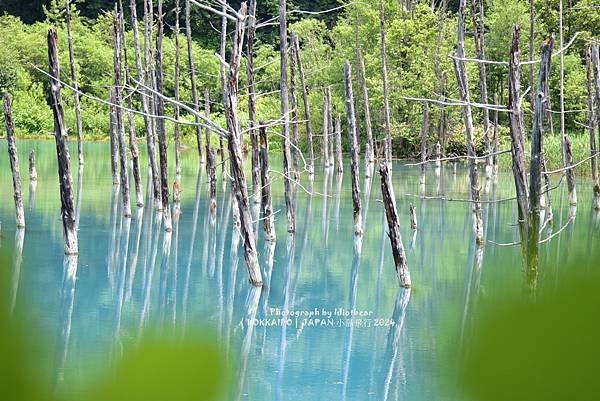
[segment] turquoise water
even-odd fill
[[[16,235],[11,180],[6,151],[0,152],[0,250],[12,252],[22,240],[22,256],[6,267],[12,277],[9,298],[13,315],[29,315],[38,327],[35,337],[47,344],[47,352],[39,355],[39,365],[62,393],[75,394],[84,390],[151,331],[168,338],[182,338],[202,329],[214,334],[227,360],[236,362],[231,399],[256,400],[427,400],[452,399],[441,392],[440,381],[456,367],[453,355],[463,349],[479,303],[486,298],[511,294],[514,288],[525,287],[519,247],[487,243],[481,252],[475,249],[469,204],[461,201],[425,200],[410,195],[421,193],[434,197],[468,198],[468,178],[463,166],[445,165],[438,176],[433,168],[427,169],[425,187],[419,188],[419,168],[395,162],[393,179],[414,289],[399,290],[384,224],[378,173],[371,182],[362,178],[364,237],[355,242],[348,161],[344,175],[324,174],[320,167],[311,187],[304,175],[296,192],[296,236],[287,235],[282,177],[274,173],[273,193],[276,216],[277,245],[266,246],[255,209],[259,255],[265,285],[260,291],[249,286],[239,234],[233,227],[229,183],[224,187],[219,175],[216,219],[211,222],[205,171],[198,171],[196,151],[187,148],[183,153],[181,213],[170,236],[164,232],[148,198],[146,207],[133,212],[132,220],[122,219],[120,196],[111,181],[108,143],[91,143],[86,146],[86,165],[81,178],[73,171],[79,211],[79,258],[64,258],[55,149],[53,141],[18,141],[27,225],[25,232]],[[591,185],[586,179],[580,179],[577,218],[541,247],[540,285],[556,286],[563,272],[560,267],[579,254],[592,251],[598,239],[597,216],[591,210]],[[518,242],[515,202],[484,203],[483,212],[487,240],[502,243]],[[570,218],[564,185],[553,191],[555,227],[543,230],[542,239],[559,230]],[[482,180],[484,200],[513,197],[512,175],[501,172],[496,183]],[[35,148],[39,180],[35,188],[29,185],[26,155]],[[410,230],[409,206],[416,205],[419,229]],[[353,320],[343,314],[352,309],[362,314]],[[281,160],[273,156],[271,168],[280,170]],[[289,311],[292,316],[281,321],[280,311]],[[148,184],[144,174],[144,194]]]

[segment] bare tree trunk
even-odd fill
[[[120,178],[123,206],[123,213],[125,217],[131,217],[131,213],[128,168],[124,125],[122,103],[122,92],[123,82],[121,78],[122,68],[122,54],[120,28],[120,17],[116,4],[115,6],[113,20],[114,50],[114,104],[117,106],[115,111],[116,125],[116,136],[118,147],[120,163]]]
[[[83,133],[81,114],[80,98],[76,73],[74,52],[70,11],[70,0],[65,0],[65,18],[66,22],[70,65],[71,81],[73,88],[75,108],[77,134],[78,156],[79,165],[84,165],[83,145],[83,141],[82,137]]]
[[[35,155],[35,151],[32,149],[29,154],[29,173],[30,181],[37,181],[38,176],[36,168]]]
[[[175,179],[173,191],[174,202],[179,203],[181,199],[181,159],[180,150],[181,146],[180,139],[180,126],[178,122],[180,117],[180,108],[178,104],[174,104],[174,117],[176,121],[174,125],[175,153]],[[179,21],[180,17],[180,0],[175,0],[175,25],[174,29],[175,45],[174,97],[176,102],[180,102],[180,45],[179,41],[180,25]],[[202,161],[201,148],[201,143],[200,138],[197,138],[197,144],[199,148],[199,160]],[[197,125],[197,132],[201,131]]]
[[[520,52],[519,47],[520,33],[520,29],[518,25],[513,25],[513,32],[509,63],[508,90],[508,102],[511,142],[512,167],[517,198],[519,223],[525,222],[529,214],[527,179],[527,174],[525,164],[524,125],[523,120],[523,115],[521,103],[521,95]],[[525,238],[524,232],[522,232],[521,238]]]
[[[221,31],[220,56],[221,60],[225,61],[226,57],[227,29],[227,18],[223,15],[221,22]],[[225,65],[221,62],[220,71],[223,100],[224,104],[226,100],[227,84],[227,74]],[[225,155],[223,141],[223,137],[219,135],[219,142],[221,158],[221,165],[223,185],[226,186],[225,161]],[[221,10],[224,15],[227,10],[226,5],[228,1],[225,0]]]
[[[193,108],[198,114],[199,111],[199,100],[195,68],[193,55],[191,19],[191,7],[190,0],[186,0],[185,7],[185,21],[188,58],[188,68],[190,77]],[[196,137],[200,163],[204,162],[202,153],[201,126],[196,125]],[[195,115],[195,120],[196,124],[199,124],[199,118]]]
[[[424,173],[426,168],[427,154],[428,153],[427,146],[427,137],[429,129],[429,106],[426,101],[423,106],[423,116],[421,134],[421,172]],[[424,184],[424,174],[421,174],[422,180],[421,184]]]
[[[299,134],[298,119],[298,108],[297,93],[296,89],[297,85],[296,72],[297,67],[296,64],[296,58],[294,54],[293,46],[290,46],[290,54],[289,58],[290,66],[290,103],[291,109],[292,147],[291,151],[292,155],[293,175],[295,180],[299,180],[299,163],[300,155],[298,138]]]
[[[163,210],[164,226],[166,232],[172,232],[172,226],[171,215],[169,205],[169,187],[168,174],[167,147],[165,127],[165,120],[162,118],[165,114],[164,100],[158,95],[156,101],[158,119],[157,120],[157,132],[159,145],[159,149],[161,196]],[[155,63],[156,85],[156,91],[163,94],[163,34],[164,28],[163,17],[163,0],[158,0],[158,12],[156,47],[156,59]]]
[[[351,171],[352,193],[354,217],[354,233],[361,236],[363,232],[362,224],[360,191],[359,158],[359,147],[357,139],[358,135],[354,107],[354,101],[352,85],[351,66],[348,60],[344,65],[345,95],[346,111],[347,115],[349,138],[349,142],[351,157]]]
[[[440,116],[438,128],[438,140],[441,144],[442,150],[442,154],[446,155],[446,147],[447,143],[446,132],[446,109],[443,103],[440,107]],[[440,87],[440,101],[445,103],[446,99],[446,83],[447,75],[446,71],[441,72]]]
[[[213,148],[209,148],[208,153],[207,166],[209,181],[209,191],[210,207],[211,217],[214,219],[216,215],[217,204],[216,199],[216,152]]]
[[[248,20],[247,45],[247,69],[248,91],[248,108],[250,129],[249,132],[251,147],[252,177],[253,198],[255,203],[260,203],[260,167],[256,107],[256,89],[254,71],[254,47],[256,27],[256,12],[257,0],[250,0]]]
[[[238,115],[238,79],[245,23],[242,19],[237,21],[233,44],[232,56],[229,65],[229,72],[225,94],[225,113],[227,121],[228,135],[228,145],[233,184],[233,192],[237,200],[237,205],[239,209],[241,234],[244,240],[245,259],[251,284],[258,286],[262,285],[262,280],[256,247],[254,231],[252,223],[252,217],[249,207],[248,194],[242,159],[242,154],[239,143],[240,137],[240,131]],[[246,4],[242,3],[239,13],[241,17],[245,18],[247,9]]]
[[[291,185],[290,168],[291,159],[289,133],[289,116],[288,107],[289,103],[287,69],[287,29],[286,6],[286,0],[279,0],[279,28],[280,50],[280,74],[281,72],[280,87],[282,124],[283,155],[285,196],[287,221],[289,234],[295,232],[295,215],[293,197]]]
[[[529,63],[530,61],[529,70],[529,83],[531,86],[530,97],[530,101],[532,110],[536,109],[535,108],[535,100],[536,96],[533,89],[534,81],[534,68],[535,66],[533,61],[535,56],[534,41],[535,12],[534,4],[534,0],[529,0],[529,15],[530,19],[529,32]]]
[[[418,222],[416,212],[416,207],[411,203],[409,206],[410,218],[411,228],[412,230],[416,230],[418,227]]]
[[[465,56],[464,46],[465,28],[465,18],[466,0],[460,0],[460,5],[458,15],[458,32],[457,55],[458,59],[453,60],[460,93],[460,98],[464,105],[462,108],[465,127],[467,138],[467,150],[469,170],[471,199],[473,203],[474,221],[474,226],[476,239],[476,243],[481,246],[484,242],[483,225],[479,190],[478,176],[474,143],[474,135],[472,115],[468,82],[465,65],[463,59]]]
[[[137,205],[138,207],[142,207],[144,204],[139,159],[139,153],[133,113],[133,103],[132,99],[134,90],[128,89],[127,100],[128,113],[127,111],[129,134],[129,146],[132,159],[132,166]],[[129,68],[126,38],[125,32],[124,11],[122,0],[119,0],[119,30],[121,38],[123,53],[124,76],[126,84],[130,87],[133,87],[131,77],[131,73]]]
[[[336,147],[336,164],[338,173],[343,173],[343,160],[342,153],[341,130],[341,118],[339,113],[338,113],[335,120],[335,125]]]
[[[593,77],[594,81],[593,86],[593,90],[595,97],[595,104],[596,108],[595,113],[595,121],[591,121],[590,126],[594,124],[598,125],[598,131],[600,136],[600,53],[598,44],[596,44],[591,46],[590,62],[591,66],[590,67],[593,71]],[[594,182],[594,192],[596,195],[597,171],[597,167],[595,172],[596,178]],[[590,74],[590,80],[592,78]],[[596,206],[596,203],[593,204]],[[594,138],[594,142],[596,141]]]
[[[117,109],[115,96],[114,95],[114,90],[111,90],[111,94],[109,100],[111,104],[110,109],[110,139],[111,167],[112,181],[114,186],[119,185],[120,181],[118,171],[118,146],[117,131],[118,129],[117,124],[116,109]]]
[[[3,94],[4,118],[7,135],[8,153],[11,171],[12,172],[15,208],[16,226],[19,228],[25,228],[25,218],[22,198],[21,181],[19,169],[18,153],[15,140],[14,125],[11,106],[11,99],[7,92]]]
[[[570,162],[568,155],[571,151],[571,146],[570,141],[565,131],[565,117],[564,94],[564,52],[560,51],[560,123],[561,135],[563,143],[563,157],[566,170],[566,176],[569,195],[569,204],[573,206],[577,205],[577,196],[574,172],[572,168],[572,159]],[[563,37],[564,30],[563,25],[563,1],[559,0],[559,23],[560,45],[560,49],[563,49],[564,44]]]
[[[493,172],[495,176],[498,172],[498,152],[499,148],[498,115],[498,110],[496,109],[494,110],[493,129],[493,152],[494,154],[492,160]],[[499,105],[498,104],[498,97],[497,93],[494,93],[493,101],[495,106]]]
[[[586,52],[586,68],[587,88],[588,118],[588,128],[590,139],[591,167],[592,173],[593,195],[593,199],[592,203],[595,210],[600,210],[600,183],[598,179],[597,154],[597,149],[595,133],[595,126],[596,124],[594,108],[594,97],[593,82],[594,78],[592,68],[592,50],[589,46]]]
[[[152,122],[149,116],[150,112],[149,100],[150,96],[147,91],[142,91],[140,98],[141,102],[146,133],[146,138],[150,171],[149,172],[153,188],[154,204],[156,205],[160,204],[160,192],[158,184],[158,179],[156,166],[154,140],[154,134]],[[143,82],[148,86],[152,87],[149,81],[152,81],[144,71],[142,63],[142,57],[140,45],[137,16],[136,0],[131,0],[130,3],[132,29],[134,42],[137,76],[138,81]],[[148,47],[146,43],[145,49]]]
[[[61,197],[61,213],[63,224],[63,234],[65,246],[65,254],[78,254],[78,245],[75,220],[74,202],[72,186],[72,178],[70,170],[70,161],[69,150],[67,144],[67,130],[64,118],[64,110],[62,106],[62,101],[60,89],[60,71],[57,45],[58,39],[55,28],[48,29],[48,49],[50,80],[50,103],[53,111],[54,119],[54,131],[56,143],[58,167],[58,173]]]
[[[260,133],[260,159],[261,173],[262,211],[264,222],[265,240],[268,242],[274,243],[276,239],[274,224],[274,219],[271,195],[271,186],[269,172],[269,153],[267,131],[261,122]]]
[[[305,76],[300,55],[300,51],[299,42],[295,32],[291,32],[291,39],[297,61],[299,75],[302,88],[303,100],[305,115],[308,144],[308,168],[310,177],[314,174],[314,157],[313,134],[311,122],[310,104],[309,103],[308,94]]]
[[[384,131],[385,133],[384,149],[385,159],[391,172],[392,149],[391,128],[391,120],[388,96],[388,85],[387,62],[385,34],[385,24],[384,1],[380,0],[379,3],[380,30],[381,48],[382,70],[383,92]]]
[[[390,239],[397,277],[401,287],[407,288],[411,287],[411,280],[406,257],[405,251],[402,240],[395,197],[390,174],[387,162],[381,162],[379,170],[381,178],[382,195],[388,226],[388,236]]]
[[[362,87],[363,100],[364,108],[364,114],[367,137],[367,142],[365,152],[365,157],[368,164],[374,164],[374,149],[372,128],[372,124],[370,112],[369,99],[364,60],[362,55],[362,51],[358,48],[358,63],[360,71],[360,75]],[[368,168],[367,171],[371,171]]]
[[[478,59],[483,60],[485,59],[485,47],[484,24],[484,19],[483,0],[471,0],[471,11],[473,24],[473,28],[475,40],[475,46]],[[486,70],[485,63],[477,63],[479,78],[480,100],[482,104],[488,104],[487,93]],[[483,114],[484,144],[486,156],[490,154],[490,150],[489,131],[490,127],[489,118],[489,111],[486,107],[482,109]],[[490,171],[490,158],[489,155],[486,159],[486,176]]]
[[[550,102],[550,96],[549,83],[551,63],[551,56],[547,63],[543,63],[539,66],[543,66],[543,71],[541,68],[539,79],[538,86],[544,94],[545,100],[543,104],[544,110],[544,117],[547,122],[549,130],[551,135],[554,135]],[[547,161],[546,161],[544,141],[544,136],[541,137],[542,167],[543,175],[545,186],[548,190],[550,187],[550,178],[546,171]],[[547,220],[549,224],[552,224],[553,216],[551,194],[547,191],[543,194],[547,215],[546,221]],[[550,55],[554,44],[554,35],[551,35],[548,44],[550,47]]]
[[[321,152],[323,159],[324,169],[327,170],[329,166],[329,154],[328,152],[329,148],[328,144],[329,124],[329,106],[330,108],[328,92],[326,88],[323,100],[323,130],[321,142]]]

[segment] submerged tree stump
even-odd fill
[[[397,276],[400,286],[407,288],[411,287],[411,280],[404,247],[402,240],[396,204],[395,197],[387,162],[381,162],[379,170],[381,178],[382,195],[388,226],[388,236],[390,240],[395,266]]]
[[[37,181],[38,177],[36,166],[35,153],[36,152],[32,149],[29,154],[29,173],[30,181]]]
[[[4,93],[3,98],[4,117],[6,130],[7,134],[8,154],[13,181],[16,226],[19,228],[25,228],[25,219],[23,203],[22,199],[21,180],[19,169],[19,164],[17,148],[15,140],[14,124],[12,116],[11,99],[8,93]]]
[[[47,37],[50,79],[50,103],[53,111],[54,121],[54,132],[56,144],[61,201],[61,213],[63,225],[63,234],[66,254],[78,254],[78,243],[76,229],[74,203],[72,184],[72,178],[70,168],[70,159],[69,150],[67,144],[67,130],[65,122],[60,89],[60,71],[58,51],[57,45],[58,41],[57,33],[55,28],[49,28]]]
[[[269,171],[269,150],[267,132],[261,121],[260,134],[260,155],[261,177],[261,205],[264,222],[263,223],[266,241],[274,243],[276,239],[274,224],[274,217],[271,196],[271,185]]]
[[[362,235],[363,231],[362,225],[361,206],[360,191],[359,158],[358,132],[355,115],[353,91],[352,87],[351,66],[348,60],[344,65],[345,98],[349,137],[349,142],[351,157],[351,171],[352,193],[354,221],[354,231],[356,235]]]
[[[416,212],[416,208],[412,203],[409,205],[410,217],[411,229],[415,231],[418,227],[417,217]]]

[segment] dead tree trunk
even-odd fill
[[[313,134],[311,122],[311,113],[305,76],[300,55],[300,51],[299,42],[295,32],[291,32],[291,39],[297,61],[299,75],[302,88],[303,100],[305,115],[308,146],[308,169],[311,176],[314,174],[314,155]]]
[[[341,118],[339,113],[338,113],[335,120],[335,125],[336,147],[336,164],[338,173],[343,173],[343,160],[342,153],[341,130]]]
[[[210,119],[211,108],[210,107],[210,93],[208,89],[207,87],[204,92],[204,108],[205,118]],[[211,131],[208,125],[207,125],[205,129],[205,152],[209,151],[211,147],[210,140],[211,142]]]
[[[465,128],[467,136],[467,150],[469,170],[471,200],[473,204],[475,236],[477,244],[482,245],[484,241],[482,216],[476,159],[476,154],[474,144],[474,133],[472,115],[468,82],[465,65],[463,60],[465,56],[464,46],[465,28],[465,18],[466,0],[461,0],[458,15],[458,32],[457,57],[454,61],[455,70],[460,94],[460,98],[464,105],[462,108]]]
[[[242,237],[244,238],[245,259],[249,275],[249,279],[252,284],[258,286],[262,285],[262,280],[256,247],[254,230],[252,223],[252,217],[249,206],[247,186],[243,167],[242,154],[239,142],[240,138],[238,112],[238,79],[244,32],[245,19],[247,7],[243,2],[238,14],[243,17],[237,21],[234,35],[233,48],[230,63],[224,102],[228,133],[228,145],[234,192],[239,210]]]
[[[216,152],[213,148],[209,148],[208,153],[207,166],[209,182],[209,191],[210,207],[211,217],[214,219],[216,215],[217,204],[216,199]]]
[[[148,100],[147,91],[142,91],[140,96],[146,134],[146,138],[149,164],[150,169],[149,173],[153,187],[154,204],[159,205],[160,194],[157,177],[154,142],[154,134],[152,126],[152,122],[149,116],[150,110]],[[151,86],[143,68],[138,27],[136,1],[130,0],[131,19],[136,63],[137,76],[138,82],[144,82],[147,86]]]
[[[83,133],[83,129],[81,115],[80,96],[78,88],[78,83],[76,73],[74,51],[72,33],[70,11],[70,0],[65,0],[65,18],[66,22],[70,64],[71,82],[73,89],[75,108],[77,136],[78,157],[79,165],[84,165],[83,145],[83,141],[82,137]]]
[[[222,6],[221,10],[223,14],[221,22],[221,35],[220,50],[219,54],[221,60],[225,60],[226,56],[227,30],[227,19],[225,15],[227,11],[226,0]],[[223,141],[223,137],[219,135],[219,142],[221,158],[221,169],[223,184],[225,186],[227,181],[226,180],[225,155]],[[227,73],[225,64],[221,63],[220,70],[223,101],[225,104],[226,98],[227,84]]]
[[[174,125],[175,155],[175,179],[173,193],[174,202],[179,203],[181,199],[181,159],[180,150],[181,146],[180,139],[180,126],[178,122],[180,117],[180,108],[178,104],[174,104],[174,117],[176,121]],[[174,29],[175,45],[174,97],[176,102],[180,102],[180,86],[179,82],[180,78],[180,45],[179,40],[180,26],[179,22],[180,14],[180,7],[179,0],[175,0],[175,25]],[[198,138],[197,145],[201,150],[201,143]],[[202,156],[199,152],[199,159],[202,160]]]
[[[575,175],[573,167],[572,146],[569,138],[566,134],[563,138],[563,143],[565,155],[565,165],[566,171],[567,185],[569,193],[569,206],[577,206],[577,195],[575,183]]]
[[[382,198],[386,214],[386,218],[388,225],[388,236],[390,239],[397,277],[401,287],[407,288],[411,287],[411,280],[408,268],[407,260],[402,240],[394,192],[387,162],[381,162],[379,170],[381,178]]]
[[[530,102],[533,111],[535,108],[535,102],[536,96],[533,89],[534,75],[534,56],[535,58],[534,50],[534,33],[535,15],[534,0],[529,0],[529,58],[530,65],[529,66],[529,83],[532,88],[530,92]]]
[[[288,231],[290,233],[295,232],[295,217],[294,206],[290,173],[290,166],[291,160],[289,130],[289,116],[288,107],[289,103],[287,69],[287,29],[286,6],[286,0],[279,0],[279,28],[280,50],[280,91],[281,101],[282,129],[284,176],[285,196]]]
[[[122,67],[122,54],[120,28],[120,18],[118,10],[115,4],[113,20],[114,48],[114,97],[116,108],[115,114],[116,120],[116,136],[118,145],[120,164],[120,178],[123,206],[123,213],[125,217],[131,217],[130,195],[129,188],[129,180],[126,145],[124,135],[125,137],[122,103],[122,93],[123,81],[121,77]]]
[[[447,142],[446,135],[446,108],[443,103],[440,107],[440,116],[438,128],[438,141],[440,142],[442,150],[442,154],[446,155],[446,146]],[[444,70],[441,74],[440,85],[440,100],[442,103],[446,101],[446,84],[447,74]]]
[[[168,174],[167,147],[165,127],[165,121],[163,117],[165,113],[164,101],[161,96],[157,96],[156,103],[157,113],[158,117],[156,125],[159,144],[159,150],[161,195],[163,211],[164,225],[165,231],[172,232],[172,226],[171,215],[169,207],[169,187]],[[163,94],[163,34],[164,30],[163,15],[163,0],[159,0],[157,13],[158,17],[157,25],[156,52],[155,70],[156,78],[156,92]]]
[[[274,219],[271,195],[271,186],[269,172],[269,152],[267,132],[265,128],[261,122],[260,133],[260,155],[261,177],[261,191],[262,200],[261,205],[264,223],[265,240],[269,242],[274,243],[276,239],[274,224]]]
[[[498,152],[499,148],[498,115],[498,110],[496,108],[493,115],[494,116],[493,123],[493,159],[492,157],[493,173],[494,175],[498,173]],[[495,106],[499,105],[498,104],[498,98],[497,93],[494,93],[493,101]]]
[[[354,219],[354,231],[356,235],[362,235],[363,231],[362,224],[360,191],[359,158],[359,147],[357,139],[358,135],[354,107],[354,101],[352,83],[351,66],[348,60],[344,65],[345,97],[349,137],[349,142],[351,157],[351,172],[352,192]]]
[[[365,157],[368,164],[374,164],[374,149],[372,127],[369,102],[369,98],[364,60],[362,55],[362,51],[358,48],[358,63],[360,70],[360,75],[362,87],[363,100],[364,110],[364,114],[367,138],[367,142],[365,152]],[[370,169],[367,169],[368,172]]]
[[[329,166],[329,148],[328,144],[329,124],[329,101],[328,92],[326,88],[323,100],[323,130],[321,142],[321,154],[323,158],[323,162],[325,170],[327,170]]]
[[[188,62],[188,69],[190,77],[191,89],[193,108],[199,114],[199,101],[196,76],[193,53],[193,49],[191,21],[191,7],[190,0],[186,0],[185,7],[185,20],[187,44]],[[195,115],[196,128],[195,126],[198,152],[200,163],[203,163],[201,132],[201,128],[199,124],[199,118]]]
[[[16,224],[18,228],[25,228],[25,218],[22,198],[21,183],[19,168],[18,154],[15,140],[14,125],[12,116],[11,99],[7,92],[3,94],[4,118],[7,135],[8,150],[8,154],[13,181]]]
[[[439,141],[438,141],[435,146],[435,157],[436,159],[435,164],[435,168],[439,170],[441,167],[441,157],[442,159],[441,145]]]
[[[50,79],[50,103],[53,111],[54,119],[54,132],[57,152],[58,170],[61,198],[61,213],[63,224],[63,234],[66,254],[78,254],[78,244],[76,230],[74,204],[72,185],[72,178],[70,170],[70,161],[69,150],[67,144],[67,130],[64,118],[64,110],[62,106],[62,101],[60,89],[60,70],[57,44],[58,40],[57,34],[55,28],[50,28],[47,36]]]
[[[427,156],[428,151],[427,148],[427,138],[429,127],[429,106],[426,101],[423,106],[423,114],[421,134],[421,172],[424,173],[426,168]],[[421,178],[422,176],[424,180],[424,176],[422,173]]]
[[[115,93],[114,88],[111,90],[110,103],[111,103],[110,110],[110,142],[111,164],[112,181],[115,186],[120,184],[118,169],[118,127],[116,114],[117,108]]]
[[[485,59],[485,47],[484,24],[484,19],[483,0],[471,0],[471,10],[473,26],[473,30],[475,39],[475,47],[478,59],[483,60]],[[488,104],[487,95],[486,68],[486,63],[477,63],[479,78],[480,100],[482,104]],[[482,109],[483,114],[482,119],[484,131],[484,146],[486,155],[490,154],[489,130],[490,126],[489,119],[489,111],[486,107]],[[489,171],[488,167],[490,166],[490,157],[486,157],[486,176]]]
[[[594,45],[588,49],[586,58],[588,89],[588,126],[590,137],[590,149],[592,154],[591,165],[594,190],[593,205],[594,209],[600,210],[600,182],[598,178],[597,153],[595,130],[597,123],[600,119],[600,71],[598,65],[599,61],[598,56],[598,46]],[[594,97],[597,110],[594,110]],[[600,125],[598,129],[600,130]]]
[[[252,179],[253,196],[255,204],[260,202],[260,165],[258,143],[258,135],[256,111],[256,89],[254,71],[254,47],[256,28],[256,6],[257,0],[250,0],[248,21],[247,44],[247,69],[248,91],[248,108],[250,129],[249,132],[251,147]]]
[[[539,240],[540,214],[540,205],[542,182],[542,151],[541,138],[543,137],[544,99],[544,93],[540,91],[536,97],[534,110],[531,151],[530,180],[529,216],[527,235],[527,247],[526,251],[527,259],[527,270],[528,282],[535,282],[535,276],[537,276]],[[522,241],[526,240],[522,237]]]
[[[141,179],[140,165],[139,160],[139,153],[133,111],[133,103],[132,99],[134,90],[128,89],[127,100],[128,113],[127,111],[129,134],[129,145],[132,161],[132,169],[136,194],[137,207],[142,207],[144,203]],[[125,32],[124,11],[122,0],[119,0],[119,28],[123,51],[124,78],[127,85],[133,88],[128,61],[127,45]]]
[[[32,149],[29,154],[29,173],[30,181],[37,181],[38,176],[36,168],[35,155],[35,151]]]
[[[527,174],[525,164],[524,130],[523,115],[521,103],[521,95],[520,52],[519,48],[520,30],[519,25],[513,25],[512,43],[510,52],[509,65],[508,87],[509,91],[508,96],[508,104],[510,127],[511,143],[512,167],[518,206],[518,218],[521,223],[525,222],[529,214],[527,179]],[[526,238],[523,234],[520,238]]]
[[[298,144],[299,145],[298,139],[299,135],[298,116],[297,85],[296,73],[297,67],[293,47],[290,47],[290,54],[289,58],[290,66],[290,95],[291,117],[292,139],[292,148],[291,150],[292,156],[293,176],[295,180],[299,180],[299,161],[300,157]]]
[[[384,1],[380,0],[379,3],[380,31],[381,48],[382,70],[383,92],[383,102],[384,124],[385,139],[384,144],[384,151],[385,159],[388,164],[391,172],[392,147],[391,130],[391,120],[388,96],[388,85],[387,62],[385,34],[385,24]]]

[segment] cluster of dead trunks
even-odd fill
[[[165,119],[174,121],[175,157],[175,179],[173,187],[173,203],[175,214],[179,211],[181,166],[180,155],[180,116],[182,108],[193,116],[199,161],[206,166],[212,214],[216,212],[216,150],[211,147],[210,137],[213,132],[219,137],[222,175],[232,181],[234,221],[244,240],[245,259],[250,282],[258,287],[262,284],[248,190],[243,165],[244,140],[238,113],[238,78],[245,37],[247,64],[249,124],[248,133],[251,145],[252,191],[254,202],[260,202],[266,241],[276,240],[271,194],[267,127],[281,125],[287,232],[296,232],[294,188],[304,171],[312,181],[315,159],[310,109],[298,38],[293,32],[288,42],[285,0],[279,2],[281,80],[280,84],[281,120],[267,124],[256,121],[256,100],[253,59],[256,28],[256,0],[236,11],[223,2],[222,17],[221,75],[226,128],[222,128],[210,119],[210,101],[207,90],[204,94],[204,109],[201,113],[192,52],[190,16],[193,0],[185,0],[185,22],[188,56],[188,68],[192,92],[192,107],[182,103],[179,98],[180,64],[179,34],[180,4],[175,2],[176,23],[174,29],[176,51],[174,99],[163,95],[163,0],[158,0],[155,25],[153,0],[144,0],[144,49],[141,48],[135,0],[129,0],[136,72],[130,71],[122,0],[118,0],[114,12],[114,85],[110,96],[111,140],[111,164],[113,183],[120,186],[124,217],[131,218],[129,167],[131,161],[137,207],[144,205],[134,113],[144,116],[153,206],[162,211],[165,230],[172,230]],[[509,96],[507,109],[496,105],[493,130],[489,120],[483,51],[483,34],[476,29],[475,36],[481,87],[485,136],[487,177],[497,169],[498,142],[497,133],[497,110],[509,112],[512,159],[523,251],[530,265],[536,268],[541,204],[551,209],[543,143],[544,121],[551,119],[548,98],[548,79],[554,38],[543,44],[535,99],[532,132],[532,150],[529,177],[525,169],[525,136],[520,79],[519,27],[514,26],[509,63]],[[48,47],[51,107],[53,111],[59,173],[65,254],[78,254],[70,160],[62,101],[56,30],[51,27],[48,32]],[[384,89],[384,123],[383,158],[379,168],[383,201],[397,277],[402,287],[411,286],[391,177],[391,144],[383,2],[380,3],[382,74]],[[461,0],[458,15],[458,44],[454,62],[467,137],[467,153],[476,240],[481,246],[484,241],[472,112],[465,63],[465,34],[466,0]],[[358,123],[356,118],[351,64],[347,60],[344,65],[344,89],[349,148],[355,236],[362,236],[359,162],[360,156]],[[320,142],[324,168],[343,172],[341,114],[334,115],[331,90],[328,86],[324,93],[323,133]],[[597,175],[594,127],[600,112],[600,76],[597,44],[588,53],[589,119],[594,186],[594,206],[600,209],[600,188]],[[21,194],[21,187],[9,96],[4,95],[4,109],[14,187],[17,225],[24,228],[25,222]],[[357,67],[362,90],[366,132],[365,175],[371,177],[375,160],[375,153],[363,57],[357,45]],[[77,123],[79,166],[83,168],[83,151],[79,99],[68,11],[67,26],[72,81],[70,87],[74,91]],[[302,93],[308,150],[307,159],[300,152],[298,142],[299,121],[297,87],[298,76]],[[572,205],[577,202],[570,144],[563,132],[565,169]],[[422,136],[422,169],[427,162],[428,102],[424,103]],[[235,21],[230,59],[225,63],[225,45],[228,18]],[[435,147],[435,166],[440,167],[445,141],[442,135]],[[142,111],[133,110],[132,98],[138,91]],[[174,115],[167,117],[165,103],[172,104]],[[126,147],[125,112],[127,116],[129,152]],[[446,75],[442,72],[440,85],[443,97]],[[411,204],[412,228],[417,226],[414,209]],[[30,165],[32,180],[36,168]],[[224,140],[227,144],[227,160],[225,155]]]

